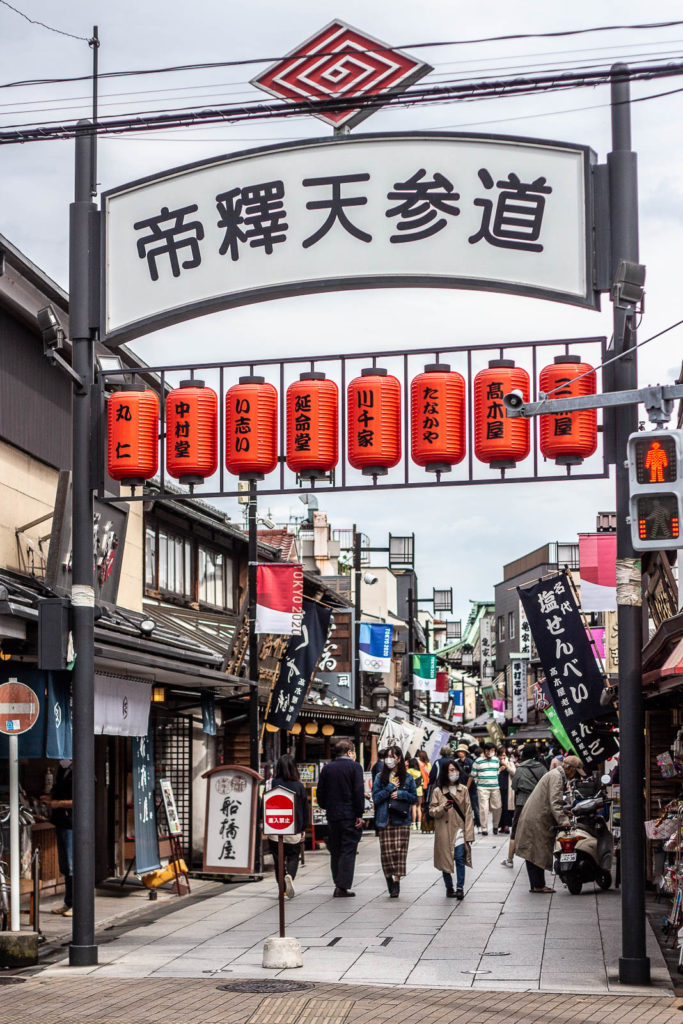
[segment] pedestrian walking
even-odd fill
[[[63,906],[52,910],[52,913],[69,917],[73,917],[73,783],[72,760],[62,759],[59,764],[54,784],[49,794],[41,798],[44,803],[50,807],[50,821],[55,826],[59,869],[64,878],[65,889]]]
[[[270,783],[270,788],[281,787],[293,793],[295,797],[295,820],[296,834],[283,836],[285,874],[284,879],[284,891],[288,899],[294,898],[295,892],[293,881],[297,873],[305,831],[309,816],[308,800],[305,788],[301,782],[295,760],[290,754],[283,754],[276,763],[273,777]],[[269,848],[273,856],[276,879],[278,876],[278,841],[269,837]]]
[[[514,864],[514,856],[516,829],[524,805],[540,780],[549,771],[539,759],[536,745],[532,743],[527,743],[521,752],[520,759],[511,782],[513,793],[514,811],[507,857],[502,861],[503,866],[512,868]]]
[[[411,758],[406,762],[408,774],[412,777],[415,783],[417,799],[415,804],[411,807],[411,831],[421,831],[423,790],[422,775],[417,758]]]
[[[468,789],[463,782],[459,766],[453,761],[444,761],[441,766],[437,785],[434,790],[430,805],[430,811],[435,823],[434,866],[442,872],[447,897],[462,900],[464,896],[465,874],[466,865],[471,867],[471,844],[474,840],[474,821]],[[453,870],[455,864],[456,888],[453,887]]]
[[[383,764],[384,758],[386,755],[386,748],[380,749],[377,754],[377,761],[372,765],[371,772],[372,779],[373,783],[377,774],[381,771]]]
[[[525,858],[531,893],[552,893],[552,889],[545,884],[545,870],[552,870],[552,858],[556,826],[566,826],[570,820],[563,802],[563,795],[567,781],[573,779],[577,774],[584,776],[582,761],[576,756],[567,756],[559,767],[552,769],[542,776],[522,809],[517,826],[515,839],[517,855]]]
[[[411,809],[417,801],[415,781],[408,772],[401,749],[397,746],[389,746],[382,770],[376,777],[373,786],[372,797],[375,808],[375,824],[379,837],[382,870],[385,876],[390,897],[397,898],[400,893],[400,878],[406,875],[406,861],[410,835]]]
[[[467,787],[470,798],[475,827],[480,827],[479,808],[478,795],[476,783],[472,777],[472,768],[474,761],[466,744],[462,743],[456,746],[455,756],[456,763],[460,769],[462,780]]]
[[[499,831],[504,834],[509,834],[512,823],[514,811],[514,795],[511,785],[516,768],[511,751],[508,753],[502,745],[497,752],[500,764],[500,769],[498,777],[501,797],[501,816],[499,826]]]
[[[490,741],[485,743],[483,755],[477,757],[474,761],[472,768],[472,776],[477,785],[481,827],[481,835],[488,835],[488,826],[489,810],[491,811],[493,831],[494,835],[498,833],[498,828],[502,809],[498,775],[500,770],[500,763],[495,754],[495,745]]]
[[[328,832],[327,843],[331,861],[331,872],[335,887],[333,897],[354,897],[352,887],[358,843],[361,839],[365,804],[364,780],[362,768],[355,760],[355,745],[349,740],[340,740],[335,746],[335,759],[322,768],[317,789],[317,803],[326,811]]]

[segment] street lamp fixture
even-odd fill
[[[390,690],[386,687],[381,685],[374,688],[371,693],[370,697],[372,709],[379,714],[387,712],[389,705]]]

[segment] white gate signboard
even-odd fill
[[[598,305],[592,282],[590,172],[595,156],[587,147],[515,138],[444,133],[397,133],[306,141],[237,153],[178,168],[110,190],[103,195],[105,288],[103,333],[110,342],[121,341],[206,312],[286,295],[344,288],[418,286],[477,288],[527,294],[590,307]]]
[[[218,766],[203,774],[203,778],[207,779],[207,796],[205,820],[203,870],[208,873],[241,874],[253,874],[257,817],[258,784],[263,780],[257,773],[245,766]]]

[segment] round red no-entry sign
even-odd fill
[[[277,787],[264,795],[264,834],[269,835],[279,835],[292,834],[296,831],[295,822],[295,798],[292,792],[281,787]]]
[[[0,685],[0,732],[9,735],[21,734],[30,730],[37,720],[40,708],[37,695],[30,687],[15,680],[11,680],[4,684]]]

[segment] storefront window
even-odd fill
[[[198,550],[199,564],[198,589],[198,596],[200,602],[222,607],[226,607],[225,562],[223,554],[200,546]]]
[[[158,578],[159,589],[185,597],[192,597],[191,550],[191,541],[168,534],[165,530],[159,529],[158,536],[159,563]]]
[[[157,589],[156,541],[156,531],[148,526],[145,531],[145,586],[152,589]]]

